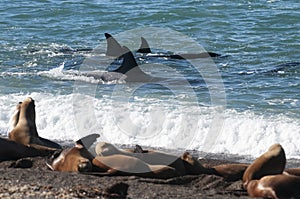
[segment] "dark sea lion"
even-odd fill
[[[244,172],[248,168],[249,164],[242,164],[236,163],[233,163],[229,164],[223,164],[211,167],[215,170],[214,173],[216,175],[218,175],[224,177],[225,179],[229,181],[233,181],[242,180]]]
[[[22,158],[29,157],[46,156],[52,153],[54,151],[50,150],[39,150],[35,148],[23,145],[23,144],[16,143],[15,141],[9,140],[4,138],[0,138],[0,147],[1,145],[0,152],[0,161],[9,160],[16,160]]]
[[[266,176],[262,178],[259,180],[252,180],[248,183],[247,190],[249,196],[254,197],[258,197],[276,199],[299,199],[300,197],[300,177],[291,175],[269,175],[271,176]]]
[[[35,120],[35,106],[34,101],[33,99],[29,97],[19,104],[18,109],[20,110],[13,116],[14,118],[14,127],[9,134],[9,139],[10,139],[16,142],[24,145],[33,147],[37,149],[44,150],[49,150],[53,149],[54,150],[59,149],[62,147],[60,145],[56,143],[38,136]]]
[[[247,184],[252,180],[259,179],[264,176],[268,175],[272,175],[281,174],[284,170],[286,162],[286,158],[284,150],[280,144],[273,144],[268,150],[268,151],[263,154],[254,161],[246,170],[243,176],[243,182],[244,188],[247,188]]]
[[[181,157],[181,158],[184,162],[185,167],[186,171],[186,174],[192,175],[207,174],[215,174],[215,170],[211,168],[207,168],[202,165],[199,160],[194,157],[189,153],[188,152],[184,152],[184,153]]]
[[[289,168],[284,170],[284,174],[291,175],[300,176],[300,168]]]

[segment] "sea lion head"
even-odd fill
[[[25,116],[27,120],[29,120],[34,123],[35,123],[35,116],[36,118],[35,109],[35,104],[34,100],[30,97],[29,97],[23,101],[20,105],[21,106],[20,108],[22,113],[24,111],[25,112]]]
[[[96,140],[99,136],[98,134],[92,134],[84,137],[76,141],[75,146],[67,149],[61,150],[56,151],[52,156],[47,159],[46,163],[49,168],[53,170],[60,171],[67,171],[84,172],[91,171],[92,169],[92,159],[95,157],[88,151],[87,147],[90,147]]]
[[[191,153],[186,152],[181,156],[181,158],[184,162],[184,165],[186,169],[187,174],[195,175],[200,174],[206,173],[207,172],[206,170],[200,162],[194,157],[190,154]]]
[[[52,156],[48,158],[46,163],[48,167],[52,170],[59,171],[83,172],[91,171],[92,170],[92,166],[91,161],[87,158],[84,157],[84,150],[83,146],[76,145],[75,147],[70,148],[56,151]]]
[[[279,188],[278,187],[276,188],[276,184],[278,183],[278,179],[275,178],[279,177],[279,179],[281,175],[271,175],[269,176],[265,176],[259,180],[252,180],[248,183],[247,188],[248,195],[251,197],[271,198],[293,198],[288,196],[286,196],[290,193],[285,193],[286,197],[278,197],[275,190]]]
[[[252,180],[248,183],[247,187],[247,191],[249,196],[251,197],[255,197],[261,195],[262,190],[257,189],[259,182],[258,180]]]

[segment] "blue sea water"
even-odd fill
[[[295,0],[282,1],[278,0],[238,1],[203,1],[199,0],[171,1],[85,1],[81,0],[71,1],[48,0],[14,1],[2,0],[0,6],[0,133],[5,136],[9,127],[9,120],[17,103],[30,96],[36,100],[37,125],[40,135],[51,139],[66,140],[75,139],[86,133],[98,133],[111,142],[121,144],[138,144],[155,147],[194,149],[207,152],[256,156],[267,149],[272,143],[282,143],[289,158],[299,158],[300,150],[298,142],[300,138],[300,62],[299,58],[300,46],[300,3]],[[103,82],[77,74],[81,70],[96,57],[105,60],[105,32],[111,33],[118,41],[134,50],[139,46],[141,36],[145,37],[155,52],[164,52],[183,53],[189,50],[184,48],[191,40],[208,51],[219,53],[224,56],[210,60],[199,60],[202,64],[208,61],[207,67],[216,67],[216,73],[209,77],[194,70],[192,62],[159,58],[137,57],[138,62],[146,72],[152,75],[168,78],[181,77],[189,82],[183,85],[171,82],[162,85],[119,82]],[[97,64],[92,70],[107,70],[108,64]],[[220,93],[212,93],[214,85],[218,85]],[[214,80],[221,84],[210,84]]]

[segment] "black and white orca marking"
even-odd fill
[[[110,72],[104,71],[105,72],[102,71],[82,72],[78,75],[83,75],[88,77],[92,77],[106,82],[110,81],[119,80],[124,80],[127,82],[154,82],[163,81],[166,79],[162,78],[154,77],[150,75],[147,74],[141,70],[136,61],[132,52],[128,48],[124,46],[123,48],[122,46],[122,51],[126,53],[119,55],[124,58],[120,67]]]

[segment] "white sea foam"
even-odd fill
[[[208,133],[212,123],[214,108],[202,107],[192,107],[184,106],[182,109],[175,106],[167,105],[171,103],[160,101],[160,105],[147,101],[142,104],[140,99],[126,105],[117,103],[110,98],[105,96],[100,99],[96,99],[90,96],[81,96],[83,101],[77,101],[74,103],[84,109],[88,108],[88,103],[92,103],[92,117],[87,117],[83,112],[81,116],[80,108],[74,108],[73,101],[77,99],[74,94],[64,95],[57,95],[45,93],[30,93],[26,94],[13,94],[0,96],[1,111],[0,114],[0,133],[5,136],[8,131],[10,118],[13,114],[15,107],[19,101],[23,101],[26,97],[30,96],[35,99],[36,107],[36,122],[38,131],[41,136],[49,139],[62,140],[76,140],[85,134],[94,133],[102,134],[99,140],[105,140],[117,144],[138,144],[155,147],[178,148],[203,150],[203,142],[209,138],[215,141],[214,145],[205,152],[220,153],[257,156],[264,152],[268,147],[274,143],[280,143],[284,148],[288,158],[300,158],[300,147],[298,143],[300,139],[300,123],[299,119],[292,119],[282,115],[271,116],[257,115],[249,111],[243,113],[232,110],[226,110],[224,114],[225,119],[223,123],[223,127],[218,136],[210,138]],[[80,116],[78,121],[75,117],[74,112]],[[122,114],[125,110],[129,114]],[[126,125],[129,123],[134,125]],[[192,130],[196,127],[195,131]]]

